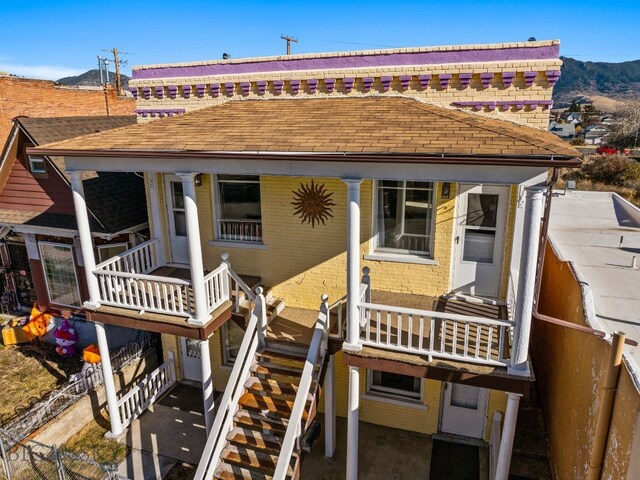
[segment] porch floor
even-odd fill
[[[432,436],[361,422],[359,422],[358,476],[359,480],[377,480],[381,479],[398,480],[404,479],[429,480],[432,446]],[[316,419],[322,426],[322,432],[310,454],[304,456],[302,461],[301,480],[331,480],[345,477],[346,467],[347,423],[346,419],[338,417],[336,421],[336,447],[333,458],[324,457],[324,419],[322,414],[318,414]],[[488,472],[481,469],[486,469],[488,458],[480,458],[479,462],[481,470],[478,474],[478,479],[488,480]],[[488,449],[480,448],[480,456],[488,457]],[[455,480],[441,478],[432,480]]]

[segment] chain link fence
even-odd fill
[[[71,376],[69,380],[59,388],[49,393],[46,397],[18,415],[2,423],[2,429],[11,433],[11,438],[5,438],[5,442],[15,437],[19,441],[25,438],[78,401],[90,391],[103,383],[102,370],[99,365],[85,369],[81,372]],[[145,332],[141,332],[140,336],[135,340],[122,347],[111,355],[113,371],[118,372],[156,347],[158,343],[158,336]],[[33,477],[37,478],[56,478],[54,477]]]
[[[0,451],[2,455],[2,465],[0,469],[0,479],[7,480],[128,480],[117,473],[117,466],[104,464],[97,462],[85,455],[65,451],[53,446],[46,445],[32,440],[19,439],[9,432],[0,429]]]

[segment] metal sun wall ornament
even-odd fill
[[[332,199],[333,192],[328,192],[323,184],[315,184],[313,179],[311,182],[306,184],[301,183],[297,191],[293,191],[294,199],[291,203],[294,207],[294,215],[298,216],[302,220],[301,224],[310,223],[313,228],[321,223],[324,225],[329,218],[333,218],[332,211],[332,207],[336,205]]]

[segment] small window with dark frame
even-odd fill
[[[33,156],[29,156],[29,164],[31,173],[39,174],[43,174],[47,172],[46,167],[46,163],[44,157]]]
[[[217,205],[216,234],[218,240],[252,243],[262,243],[260,180],[259,176],[235,175],[218,175],[216,179],[218,204]]]
[[[223,352],[223,362],[227,365],[232,365],[234,364],[244,337],[245,331],[232,321],[228,321],[223,326],[222,332]]]
[[[405,375],[374,370],[371,370],[369,374],[369,384],[368,391],[371,393],[392,398],[396,397],[418,401],[422,399],[422,378]]]

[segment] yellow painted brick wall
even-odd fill
[[[196,189],[199,211],[199,221],[205,267],[211,270],[220,264],[222,252],[229,252],[232,268],[238,273],[260,276],[264,285],[273,287],[274,295],[284,298],[288,306],[315,309],[319,306],[321,294],[327,293],[331,299],[338,299],[346,293],[346,235],[347,229],[346,202],[347,188],[339,179],[313,179],[317,183],[323,183],[336,204],[326,224],[313,228],[308,224],[302,224],[299,218],[294,216],[293,193],[303,183],[309,183],[311,178],[261,176],[261,190],[263,242],[267,249],[242,248],[229,244],[222,246],[213,246],[209,243],[215,239],[212,176],[202,175],[202,186]],[[362,265],[371,268],[372,285],[373,289],[415,294],[437,296],[450,291],[455,209],[456,184],[451,184],[450,199],[442,198],[440,184],[436,184],[436,212],[434,236],[434,257],[439,265],[426,265],[362,259]],[[361,253],[363,257],[373,251],[373,181],[364,181],[361,190]],[[502,294],[506,291],[517,196],[517,185],[511,191],[504,260]],[[164,182],[160,181],[162,209],[166,209],[163,192]],[[167,232],[166,212],[163,212],[163,231]]]

